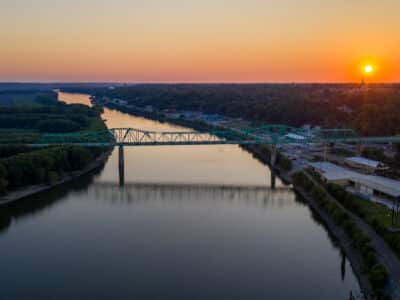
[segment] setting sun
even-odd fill
[[[364,68],[364,73],[369,74],[370,74],[374,71],[374,67],[371,65],[366,65]]]

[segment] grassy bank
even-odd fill
[[[334,201],[332,201],[328,193],[311,179],[311,177],[303,172],[298,172],[293,177],[293,183],[301,187],[306,194],[312,198],[320,209],[324,211],[333,221],[337,225],[341,227],[346,233],[349,238],[352,242],[352,246],[356,249],[362,259],[363,267],[364,271],[368,278],[376,298],[379,299],[390,299],[385,290],[388,278],[388,272],[384,266],[377,259],[376,250],[371,243],[371,239],[369,237],[363,230],[358,227],[356,222],[352,218],[343,208]]]

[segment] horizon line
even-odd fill
[[[0,79],[0,84],[67,84],[104,84],[127,85],[149,85],[153,84],[172,85],[187,85],[191,84],[196,85],[209,84],[207,85],[228,84],[248,85],[255,84],[263,84],[290,85],[288,84],[307,85],[313,84],[320,85],[342,85],[361,84],[361,82],[341,81],[334,82],[322,81],[255,81],[140,81],[136,82],[122,81],[1,81]],[[400,81],[395,81],[391,82],[367,82],[366,85],[377,85],[381,84],[394,85],[400,84]]]

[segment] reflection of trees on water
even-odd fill
[[[346,277],[346,269],[347,261],[348,261],[345,253],[340,246],[339,242],[338,241],[335,236],[332,235],[332,234],[318,214],[310,207],[311,217],[314,222],[317,226],[319,226],[325,230],[327,232],[329,240],[330,240],[333,247],[338,251],[340,258],[340,266],[340,270],[339,275],[342,281],[345,281]],[[355,298],[353,299],[365,299],[365,298],[361,293],[352,291],[353,295]],[[297,195],[297,201],[306,204],[305,200],[299,195]]]
[[[341,271],[342,281],[346,280],[345,279],[346,271],[346,256],[343,250],[340,251],[341,261]]]
[[[71,193],[85,191],[88,197],[103,201],[109,201],[114,204],[123,203],[131,203],[139,201],[157,200],[168,201],[192,201],[201,200],[241,202],[251,206],[257,206],[265,208],[273,206],[283,208],[293,203],[295,196],[292,190],[288,187],[277,188],[273,190],[267,187],[237,186],[190,185],[170,184],[127,184],[122,188],[116,183],[95,183],[94,178],[101,173],[103,167],[94,172],[50,190],[27,198],[6,206],[0,207],[0,233],[6,230],[11,226],[13,219],[27,217],[43,212],[59,202]]]
[[[309,206],[308,207],[310,208],[311,216],[312,219],[316,225],[322,228],[327,232],[330,239],[334,248],[340,250],[341,252],[341,249],[337,239],[335,238],[327,227],[324,222],[318,214]],[[297,201],[304,203],[307,207],[307,204],[305,200],[298,194],[297,195]]]
[[[88,196],[96,200],[105,201],[115,204],[126,204],[144,201],[195,201],[206,200],[218,202],[225,201],[239,202],[248,204],[249,206],[272,207],[270,206],[283,207],[292,205],[295,200],[295,195],[290,187],[277,188],[273,190],[267,187],[239,186],[196,185],[166,184],[154,184],[150,183],[134,184],[126,184],[123,188],[115,183],[95,183],[88,189]]]
[[[0,207],[0,233],[8,229],[12,223],[12,220],[20,218],[27,217],[43,212],[63,199],[69,194],[75,192],[81,192],[87,190],[89,186],[93,183],[95,177],[100,174],[103,169],[103,167],[91,173],[80,177],[55,188],[26,198],[6,206]]]

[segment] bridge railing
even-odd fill
[[[309,134],[302,129],[283,125],[265,125],[259,127],[243,129],[214,130],[209,132],[187,131],[180,132],[160,131],[149,131],[132,128],[115,128],[107,130],[82,132],[61,134],[45,134],[26,132],[30,139],[24,139],[19,135],[17,140],[5,135],[0,135],[0,144],[17,144],[15,140],[21,141],[25,144],[36,146],[61,145],[76,144],[86,146],[139,145],[160,145],[225,144],[290,144],[319,143],[323,144],[334,143],[346,143],[350,144],[363,143],[379,143],[400,142],[400,136],[396,137],[375,137],[361,138],[354,130],[348,129],[323,129],[315,131]]]

